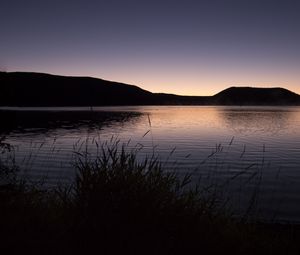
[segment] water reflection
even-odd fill
[[[56,129],[79,130],[82,128],[88,128],[90,131],[103,129],[105,127],[119,123],[120,126],[122,123],[138,121],[142,114],[141,112],[125,112],[89,111],[26,111],[0,110],[1,125],[0,128],[0,135],[8,135],[12,133],[17,134],[36,133],[43,134],[48,133]]]
[[[236,107],[232,108],[217,108],[218,113],[221,121],[225,124],[226,128],[233,130],[237,134],[243,135],[247,135],[261,133],[267,135],[275,135],[289,128],[290,120],[292,118],[293,112],[291,109],[269,108],[254,108],[244,107],[238,108]]]
[[[299,176],[300,154],[300,107],[243,107],[183,106],[139,106],[135,107],[98,107],[93,111],[78,109],[47,111],[45,109],[37,111],[0,111],[1,122],[0,135],[5,135],[5,142],[13,145],[16,149],[16,159],[33,179],[48,176],[47,182],[55,184],[73,180],[74,170],[70,163],[74,154],[74,144],[86,140],[91,141],[100,134],[100,142],[104,142],[116,136],[126,143],[130,139],[132,147],[140,143],[144,148],[140,152],[142,156],[152,153],[155,145],[155,151],[170,169],[176,168],[182,174],[192,172],[194,177],[198,180],[199,176],[210,176],[221,183],[233,176],[238,176],[230,185],[231,198],[242,210],[256,184],[255,177],[248,185],[244,183],[259,170],[263,177],[263,181],[259,181],[261,186],[260,190],[261,208],[265,215],[270,215],[279,211],[275,208],[280,202],[282,206],[278,216],[283,219],[300,221],[300,180]],[[32,155],[36,157],[27,165],[22,162]],[[221,151],[212,157],[208,157],[216,148]],[[281,199],[284,195],[289,199]],[[244,192],[239,191],[240,186]],[[223,146],[217,147],[218,143]]]

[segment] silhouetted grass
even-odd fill
[[[215,197],[203,197],[199,186],[189,186],[190,176],[179,177],[176,173],[164,171],[161,163],[154,155],[143,160],[137,160],[137,150],[130,150],[116,142],[98,145],[98,156],[92,157],[89,153],[88,149],[77,151],[74,166],[78,172],[75,181],[70,187],[62,186],[54,190],[44,190],[40,187],[30,185],[14,176],[17,169],[12,161],[8,172],[6,163],[1,164],[1,178],[9,181],[0,185],[0,221],[1,247],[2,251],[13,253],[27,252],[43,254],[75,254],[79,253],[118,254],[188,254],[192,253],[201,254],[299,254],[296,245],[297,234],[291,232],[288,227],[280,228],[274,225],[270,227],[256,224],[248,224],[230,217],[229,213],[224,209],[220,210]],[[3,150],[9,149],[2,145]]]

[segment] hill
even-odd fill
[[[181,96],[172,94],[154,93],[144,90],[136,86],[89,77],[73,77],[53,75],[40,73],[18,72],[0,72],[0,106],[85,106],[125,105],[300,105],[300,96],[292,92],[282,88],[261,88],[239,87],[232,87],[222,91],[214,96]]]
[[[78,106],[101,105],[112,105],[141,104],[149,102],[153,96],[152,93],[135,86],[88,77],[69,77],[38,73],[25,73],[21,72],[9,73],[2,73],[0,75],[0,81],[1,105],[18,106]]]
[[[300,105],[300,97],[299,95],[288,90],[283,88],[265,88],[243,87],[231,87],[224,90],[217,94],[212,97],[214,104],[219,105]]]

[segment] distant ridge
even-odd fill
[[[8,73],[2,73],[0,75],[0,81],[1,105],[28,106],[80,106],[103,105],[115,105],[140,104],[143,102],[148,102],[152,98],[152,93],[142,89],[136,86],[89,77],[73,77],[53,75],[41,73],[16,72]]]
[[[220,105],[300,105],[300,96],[297,94],[286,89],[277,87],[275,88],[267,88],[245,87],[231,87],[224,90],[213,96],[214,100],[213,100],[215,104]]]
[[[53,75],[41,73],[19,72],[0,72],[0,106],[75,106],[98,106],[121,105],[300,105],[300,96],[286,89],[280,88],[264,88],[242,87],[230,87],[213,96],[181,96],[172,94],[154,93],[144,90],[136,86],[89,77],[74,77]]]

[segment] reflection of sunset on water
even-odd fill
[[[112,137],[128,144],[130,149],[138,149],[140,159],[150,155],[154,152],[162,161],[166,170],[175,170],[181,174],[192,173],[193,182],[197,182],[201,176],[211,176],[203,182],[213,181],[221,183],[244,170],[249,169],[227,188],[232,200],[239,204],[239,209],[243,209],[256,182],[255,178],[249,183],[249,177],[262,170],[261,192],[260,196],[263,202],[260,206],[266,217],[270,215],[280,202],[283,206],[279,216],[283,219],[300,220],[300,203],[299,198],[292,195],[300,193],[299,169],[300,161],[300,107],[247,107],[197,106],[127,106],[122,107],[94,107],[92,112],[87,108],[53,108],[41,108],[29,111],[22,110],[14,113],[12,109],[5,114],[18,114],[18,118],[14,121],[1,126],[0,132],[6,135],[5,141],[15,146],[16,162],[22,162],[31,155],[35,155],[34,159],[25,164],[24,174],[29,175],[33,179],[43,178],[48,185],[54,185],[58,182],[70,182],[74,177],[74,171],[70,162],[76,150],[88,142],[91,158],[97,154],[96,143],[110,142]],[[243,192],[239,191],[241,183],[246,183],[243,187]],[[282,201],[283,194],[291,199]],[[280,178],[276,177],[280,171]]]

